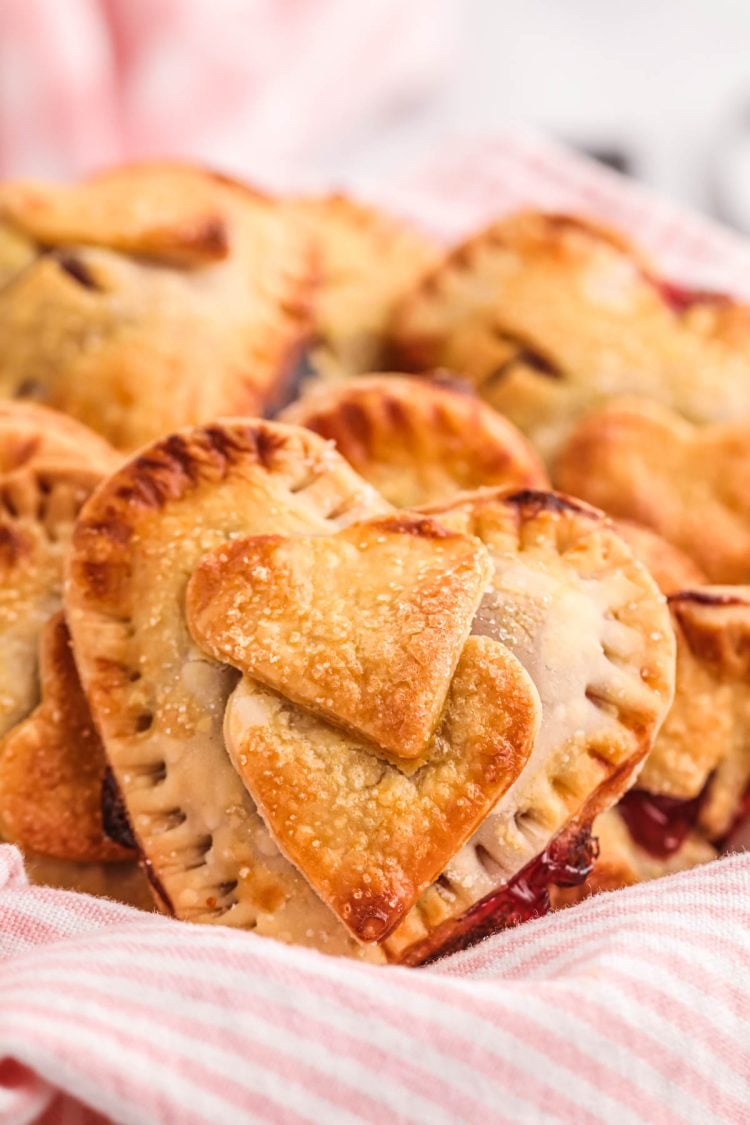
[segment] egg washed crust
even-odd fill
[[[236,672],[207,658],[191,641],[183,613],[184,590],[194,566],[209,550],[236,537],[264,533],[323,534],[389,508],[326,443],[313,434],[274,423],[228,420],[168,437],[145,450],[110,479],[87,506],[77,526],[70,565],[66,609],[82,678],[138,843],[161,904],[180,917],[194,921],[218,922],[341,953],[382,958],[382,954],[358,946],[277,848],[226,753],[222,732],[226,701],[237,680]]]
[[[482,397],[521,427],[547,462],[551,460],[580,415],[615,396],[634,393],[657,400],[697,423],[750,417],[750,309],[720,295],[682,290],[660,279],[649,262],[619,234],[578,217],[553,213],[525,212],[501,219],[458,246],[403,299],[391,324],[391,359],[394,366],[411,372],[447,366],[472,380]]]
[[[545,488],[548,483],[544,469],[530,445],[515,427],[476,396],[468,385],[439,372],[432,378],[411,378],[395,374],[369,375],[344,382],[319,385],[287,409],[283,419],[306,427],[335,442],[337,450],[396,507],[412,507],[443,499],[455,492],[485,486]]]
[[[309,239],[288,208],[236,182],[186,164],[146,163],[116,168],[73,186],[55,186],[36,183],[0,184],[0,331],[4,344],[0,367],[0,396],[31,398],[68,412],[106,436],[117,447],[129,450],[163,433],[234,410],[257,414],[282,402],[310,332],[315,265]]]
[[[448,527],[476,536],[487,546],[496,568],[493,583],[475,620],[473,632],[501,640],[522,663],[537,688],[542,702],[542,722],[529,762],[510,789],[387,944],[390,955],[420,960],[448,941],[461,914],[497,889],[561,835],[589,824],[631,786],[671,703],[674,688],[675,642],[665,601],[652,579],[601,512],[559,494],[530,491],[484,490],[423,509]]]

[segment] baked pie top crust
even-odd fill
[[[444,710],[449,687],[492,570],[487,552],[479,541],[446,530],[433,520],[397,516],[357,523],[331,536],[310,538],[271,536],[249,538],[217,549],[200,562],[187,586],[186,613],[193,638],[204,650],[322,718],[374,744],[397,760],[421,759]]]
[[[610,515],[632,519],[650,527],[690,556],[712,583],[742,583],[750,579],[750,423],[739,422],[697,427],[658,404],[642,400],[621,400],[586,417],[577,428],[555,462],[553,477],[557,485],[605,509]]]
[[[681,590],[690,589],[707,583],[707,577],[697,564],[683,551],[666,540],[649,528],[628,519],[618,519],[615,524],[618,533],[630,547],[634,554],[647,568],[663,593],[668,595]]]
[[[224,734],[233,761],[282,851],[293,861],[345,925],[361,941],[381,941],[391,932],[518,776],[528,756],[538,723],[537,693],[517,660],[502,646],[489,639],[469,637],[461,652],[439,727],[427,745],[419,770],[409,774],[386,759],[370,744],[358,741],[244,677],[229,701]]]
[[[387,945],[394,957],[452,919],[512,877],[566,827],[588,823],[631,785],[671,702],[674,680],[674,637],[665,603],[651,578],[602,514],[576,501],[551,493],[484,491],[425,509],[443,524],[483,540],[496,567],[493,582],[476,617],[472,632],[499,640],[519,658],[540,693],[543,719],[529,761],[515,782],[465,846],[448,865],[439,885],[429,889]]]
[[[335,442],[339,451],[359,473],[397,507],[413,507],[446,498],[454,492],[483,486],[546,487],[548,482],[539,458],[516,428],[476,397],[469,388],[443,378],[410,378],[398,375],[372,375],[349,381],[319,385],[285,411],[283,419],[308,428]]]
[[[319,285],[315,300],[315,325],[317,341],[312,357],[313,366],[326,377],[373,371],[382,365],[384,333],[395,304],[439,258],[440,252],[436,244],[404,221],[373,207],[338,194],[297,200],[292,205],[316,247]]]
[[[232,181],[185,165],[152,163],[117,168],[76,185],[8,184],[0,186],[0,322],[4,345],[0,368],[0,396],[37,399],[72,414],[122,448],[132,448],[175,427],[234,409],[253,412],[281,398],[309,332],[313,261],[308,239],[285,207]]]
[[[0,399],[0,480],[17,470],[43,464],[48,467],[66,465],[79,468],[82,464],[100,470],[103,476],[115,470],[121,459],[106,441],[89,429],[68,416],[33,403]]]
[[[633,393],[656,399],[696,423],[725,421],[750,415],[750,310],[719,296],[684,291],[659,280],[650,264],[621,237],[595,224],[566,215],[526,212],[499,221],[459,246],[401,302],[392,326],[394,363],[413,372],[444,366],[470,377],[483,397],[523,429],[546,460],[553,456],[580,415],[613,396]]]

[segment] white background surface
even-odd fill
[[[382,174],[419,158],[451,134],[490,133],[506,125],[530,124],[547,130],[560,139],[600,148],[624,147],[632,155],[635,174],[667,194],[750,229],[750,151],[740,129],[750,125],[750,0],[434,0],[434,19],[451,43],[446,66],[418,103],[393,107],[393,113],[321,157],[330,172]]]

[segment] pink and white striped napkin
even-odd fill
[[[504,934],[429,969],[374,968],[334,959],[229,929],[189,926],[92,898],[27,886],[17,851],[0,846],[0,1124],[76,1125],[108,1118],[127,1123],[342,1122],[471,1122],[660,1123],[750,1122],[750,855],[730,857],[679,876],[607,895]],[[599,216],[635,233],[674,279],[750,295],[750,249],[737,238],[540,139],[511,135],[500,140],[461,147],[419,174],[371,193],[451,236],[513,206],[535,204]]]
[[[365,966],[226,929],[185,925],[95,899],[26,886],[18,853],[6,845],[0,855],[0,1122],[78,1125],[107,1117],[126,1123],[172,1122],[187,1125],[255,1120],[275,1122],[477,1122],[664,1123],[747,1122],[750,1104],[750,856],[727,858],[685,874],[590,900],[575,909],[527,924],[426,971]]]

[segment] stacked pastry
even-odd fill
[[[0,566],[4,664],[0,665],[0,834],[23,847],[40,877],[138,899],[147,881],[158,907],[186,920],[219,923],[352,956],[418,965],[549,907],[551,888],[615,886],[715,855],[730,832],[750,770],[742,734],[746,698],[745,591],[742,548],[744,490],[730,491],[724,459],[741,460],[741,441],[722,421],[750,398],[746,314],[731,303],[671,288],[615,237],[568,218],[530,215],[502,224],[448,255],[398,221],[342,198],[273,200],[224,178],[173,164],[117,169],[75,187],[0,186],[0,395]],[[390,361],[408,374],[367,374]],[[274,422],[260,419],[302,390]],[[693,445],[712,449],[704,471]]]

